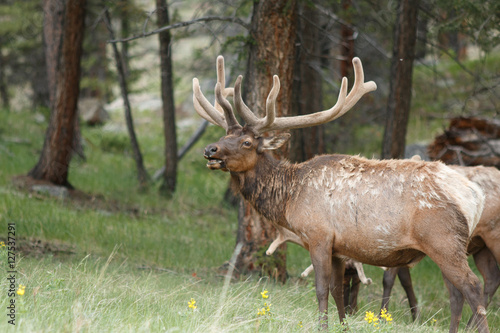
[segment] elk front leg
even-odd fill
[[[413,287],[410,273],[410,269],[407,267],[400,267],[398,271],[398,275],[400,282],[404,289],[406,293],[409,303],[410,308],[412,316],[414,322],[418,317],[419,312],[418,309],[418,304],[416,296]]]
[[[462,311],[464,302],[464,298],[461,292],[448,280],[443,273],[443,278],[446,286],[449,292],[450,298],[451,319],[449,333],[457,332],[458,330],[460,320],[462,315]]]
[[[382,301],[381,310],[388,310],[388,307],[390,299],[390,295],[395,282],[396,277],[399,270],[399,267],[392,267],[384,271],[383,280],[383,294]]]
[[[344,277],[345,265],[343,260],[339,258],[334,256],[332,259],[332,269],[330,283],[330,291],[334,300],[336,304],[340,322],[343,323],[345,316],[345,312],[343,294],[343,283]]]
[[[351,283],[349,291],[350,293],[349,297],[347,301],[345,295],[344,296],[344,304],[346,308],[347,313],[352,314],[353,314],[358,311],[357,305],[357,301],[360,285],[360,278],[356,270],[355,274],[351,276]],[[345,287],[344,290],[345,292]]]
[[[328,299],[330,282],[332,271],[332,246],[322,246],[320,245],[310,249],[311,260],[313,264],[315,272],[316,293],[319,307],[319,321],[321,328],[325,330],[328,329]]]
[[[470,306],[473,313],[471,325],[477,328],[479,333],[490,333],[486,317],[486,310],[483,301],[481,286],[479,280],[470,269],[467,263],[465,255],[461,264],[448,262],[444,265],[439,265],[441,269],[445,282],[450,294],[451,321],[450,326],[450,332],[457,332],[459,322],[461,317],[464,300],[464,296]]]

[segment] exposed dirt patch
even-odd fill
[[[16,237],[16,254],[21,254],[22,256],[39,258],[48,254],[50,254],[56,257],[64,257],[76,254],[76,248],[75,246],[56,241],[49,242],[34,238],[30,238]],[[0,237],[0,241],[7,243],[7,239]]]
[[[67,188],[67,194],[63,197],[58,198],[63,202],[69,204],[77,208],[98,210],[111,213],[120,212],[135,215],[142,215],[154,213],[151,209],[145,210],[137,206],[132,206],[129,204],[125,204],[118,201],[106,198],[100,194],[89,194],[77,189],[71,189]],[[51,197],[49,194],[42,194],[35,190],[36,186],[59,187],[46,180],[38,180],[26,175],[13,176],[12,181],[13,185],[19,190],[34,198],[45,199]]]

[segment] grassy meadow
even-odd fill
[[[314,285],[314,273],[302,280],[299,273],[310,264],[307,251],[292,244],[288,246],[287,262],[290,278],[284,286],[258,276],[247,276],[230,282],[217,269],[230,259],[234,248],[237,225],[237,212],[222,201],[229,179],[227,174],[207,170],[201,152],[202,147],[222,135],[221,129],[210,126],[201,141],[184,157],[179,166],[178,190],[170,201],[158,196],[158,183],[143,191],[139,191],[122,113],[112,113],[111,126],[82,128],[86,161],[74,157],[70,172],[70,183],[87,196],[73,201],[51,197],[19,188],[19,175],[25,175],[38,159],[47,123],[30,110],[16,112],[0,110],[0,241],[6,241],[8,223],[15,223],[17,255],[15,289],[21,284],[26,287],[24,295],[16,295],[16,326],[9,325],[7,313],[9,282],[3,273],[0,282],[1,332],[311,332],[317,329],[317,306]],[[382,292],[382,269],[365,266],[366,275],[374,280],[372,285],[360,287],[358,313],[347,319],[352,332],[447,332],[449,323],[448,295],[437,266],[431,260],[425,259],[412,270],[414,285],[421,309],[420,319],[413,323],[403,289],[396,283],[389,311],[393,320],[375,325],[365,320],[366,312],[379,310]],[[163,152],[161,113],[145,111],[135,114],[136,126],[147,169],[151,174],[162,165]],[[500,333],[500,297],[497,293],[487,312],[491,331]],[[330,298],[330,332],[341,332],[333,300]],[[195,128],[197,124],[179,127],[180,146],[187,139]],[[8,269],[6,250],[0,249],[0,265],[5,273]],[[463,328],[472,311],[465,305],[461,327]],[[410,130],[409,136],[419,138],[423,135]],[[429,125],[421,124],[418,128],[429,132]],[[418,119],[412,119],[410,124],[423,123]],[[435,129],[443,124],[433,124]]]

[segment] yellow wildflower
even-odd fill
[[[302,321],[299,321],[298,326],[300,328],[304,327],[303,326],[303,325]]]
[[[188,307],[194,310],[197,308],[196,304],[195,306],[196,302],[192,297],[188,303]]]
[[[392,322],[393,320],[392,315],[386,311],[388,310],[386,309],[382,309],[381,312],[381,318],[385,319],[386,322]]]
[[[265,299],[269,298],[268,292],[267,289],[262,292],[261,293],[262,298]]]
[[[263,309],[258,309],[258,313],[256,313],[260,316],[264,316],[266,313],[266,308],[261,308]]]
[[[365,316],[364,320],[368,322],[369,324],[374,323],[374,325],[375,327],[378,323],[379,318],[372,312],[371,311],[367,311]]]
[[[0,241],[0,248],[2,248],[6,247],[5,243],[2,241]]]
[[[18,289],[17,292],[18,295],[22,296],[24,295],[26,286],[25,286],[21,284],[20,284]]]

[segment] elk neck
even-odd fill
[[[286,224],[285,214],[286,206],[291,194],[290,188],[293,189],[296,170],[294,165],[285,160],[278,160],[273,157],[271,153],[266,152],[261,154],[255,168],[244,172],[231,172],[231,175],[239,191],[246,200],[262,215],[272,222],[282,225]]]

